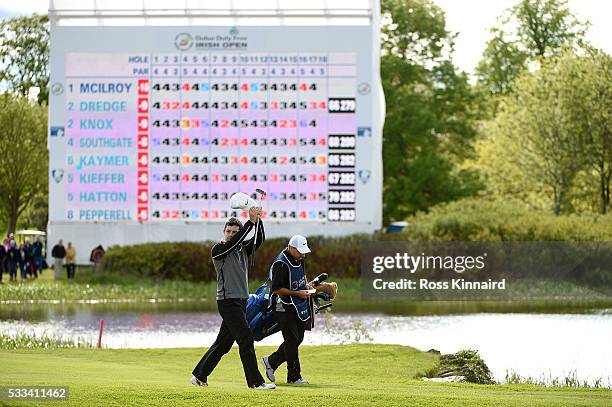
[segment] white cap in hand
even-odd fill
[[[244,193],[239,192],[234,194],[230,197],[230,207],[233,209],[241,209],[248,212],[251,207],[256,207],[257,203],[250,197]]]

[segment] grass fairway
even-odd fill
[[[434,365],[438,357],[408,347],[384,345],[350,345],[338,346],[303,347],[301,351],[302,370],[304,375],[312,384],[306,387],[295,387],[284,384],[286,372],[284,367],[277,369],[277,389],[272,391],[247,390],[236,347],[226,355],[209,379],[209,388],[196,388],[189,384],[191,370],[202,354],[203,349],[105,350],[64,349],[54,350],[0,351],[1,370],[0,386],[53,385],[69,385],[70,396],[68,401],[48,402],[43,405],[126,406],[159,405],[178,406],[360,406],[560,406],[609,406],[612,391],[603,389],[548,388],[524,385],[485,385],[431,383],[416,379]],[[258,355],[268,354],[272,349],[260,346],[257,350]],[[20,401],[8,405],[41,405],[31,402]]]

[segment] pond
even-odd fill
[[[397,344],[410,346],[423,350],[436,349],[445,354],[469,348],[478,350],[493,372],[497,380],[503,380],[507,371],[515,371],[521,375],[536,378],[563,378],[574,373],[581,379],[593,381],[600,378],[609,386],[612,382],[612,348],[609,343],[612,336],[612,310],[600,310],[590,314],[509,314],[487,313],[463,315],[428,316],[390,316],[379,314],[351,314],[329,313],[317,317],[315,331],[306,333],[304,345],[356,343]],[[197,304],[105,305],[77,304],[63,305],[3,305],[0,309],[0,334],[32,333],[82,339],[96,344],[98,336],[99,321],[104,319],[103,347],[114,348],[202,347],[212,345],[221,320],[217,313],[199,311]],[[279,345],[282,341],[282,334],[278,333],[255,345]]]

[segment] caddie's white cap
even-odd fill
[[[295,235],[291,237],[291,238],[288,245],[297,249],[300,253],[304,254],[312,252],[311,251],[307,245],[307,241],[305,237],[301,235]]]

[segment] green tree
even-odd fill
[[[501,187],[513,195],[521,196],[519,190],[535,192],[544,190],[552,199],[551,205],[556,215],[568,208],[572,191],[576,186],[577,177],[594,173],[600,185],[601,209],[603,213],[609,208],[610,182],[612,171],[612,152],[610,103],[612,92],[610,77],[610,56],[595,51],[579,57],[571,49],[545,61],[540,69],[532,73],[525,72],[516,79],[514,92],[506,96],[501,101],[499,113],[486,127],[490,137],[478,150],[484,155],[479,159],[486,173],[493,174],[496,181],[506,185]],[[534,188],[525,185],[540,185]]]
[[[598,192],[599,209],[600,213],[605,214],[609,211],[611,200],[610,186],[612,175],[612,57],[599,50],[590,50],[587,55],[582,57],[568,56],[563,60],[564,67],[560,70],[565,76],[569,90],[565,102],[568,106],[569,121],[575,124],[584,141],[584,155],[587,166],[586,170],[588,177],[593,173]]]
[[[0,210],[0,237],[4,236],[7,228],[6,221],[6,217],[4,213]]]
[[[38,103],[48,102],[49,62],[49,24],[47,15],[35,15],[18,17],[0,21],[0,82],[11,91],[27,97],[30,87],[37,87],[41,90],[38,96]]]
[[[465,74],[458,72],[449,59],[453,49],[453,35],[445,29],[444,12],[429,0],[387,0],[382,2],[382,16],[381,73],[387,108],[383,140],[384,189],[383,197],[384,221],[397,220],[441,202],[453,200],[473,193],[479,186],[473,172],[458,170],[458,164],[467,156],[473,153],[472,142],[475,136],[475,124],[478,111],[475,107],[477,100]]]
[[[589,24],[579,20],[570,11],[566,0],[522,0],[517,4],[509,9],[498,21],[498,26],[491,28],[492,37],[487,43],[483,56],[476,69],[476,74],[480,85],[493,95],[503,94],[511,90],[513,81],[520,73],[530,65],[539,63],[540,59],[550,57],[567,47],[576,47],[584,45],[584,36]]]
[[[7,217],[8,232],[14,232],[19,218],[30,204],[35,196],[45,190],[48,179],[48,155],[46,147],[47,137],[47,106],[29,102],[25,97],[5,93],[0,96],[0,158],[0,209]]]
[[[476,74],[478,78],[478,85],[483,88],[488,93],[493,95],[504,94],[510,90],[512,82],[522,71],[525,68],[528,58],[527,54],[521,50],[520,45],[507,38],[509,36],[502,30],[494,27],[491,31],[492,37],[487,43],[483,54],[483,58],[479,63],[476,69]]]

